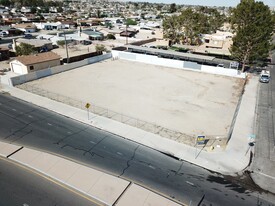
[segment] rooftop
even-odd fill
[[[49,40],[43,39],[30,39],[20,38],[16,40],[16,42],[29,44],[34,46],[37,47],[41,47],[45,45],[45,44],[49,44],[53,43]]]
[[[57,54],[53,52],[46,52],[44,53],[40,53],[32,55],[22,56],[17,57],[16,60],[20,62],[25,65],[35,64],[38,63],[54,60],[61,59],[61,57]]]

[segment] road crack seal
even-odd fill
[[[124,176],[125,171],[130,167],[130,163],[134,158],[136,154],[136,152],[140,145],[138,145],[135,149],[133,154],[131,158],[127,161],[127,165],[123,170],[121,174],[119,176],[120,178],[123,174]]]
[[[58,145],[63,141],[71,136],[78,134],[88,129],[90,127],[89,126],[85,127],[85,128],[78,131],[65,136],[58,141],[52,144],[57,144]]]
[[[99,157],[104,158],[104,157],[94,152],[92,152],[89,150],[87,150],[71,146],[72,145],[65,144],[67,145],[62,146],[61,149],[65,148],[66,147],[72,148],[72,149],[76,150],[83,151],[83,156],[87,155],[85,154],[87,153],[91,155],[91,156],[95,156],[95,155]]]

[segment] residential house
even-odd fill
[[[58,45],[57,42],[60,41],[65,41],[65,36],[63,32],[59,32],[55,35],[51,35],[43,34],[37,36],[36,38],[42,40],[47,40],[51,41],[53,45]],[[79,32],[71,34],[66,34],[66,42],[69,43],[75,42],[78,43],[85,42],[83,41],[89,40],[89,36],[82,35],[82,34],[79,30]]]
[[[65,29],[75,29],[77,27],[77,23],[75,21],[71,21],[65,20],[67,21],[62,21],[60,22],[64,25]]]
[[[140,29],[149,30],[153,30],[155,28],[160,28],[161,24],[160,22],[148,21],[150,22],[142,22],[139,24],[140,28]]]
[[[84,30],[80,33],[80,37],[81,36],[87,39],[92,40],[103,40],[104,38],[104,34],[100,32],[95,30],[96,29],[87,29],[89,30]]]
[[[203,44],[198,47],[194,50],[194,52],[199,53],[209,53],[213,54],[226,56],[230,56],[230,52],[229,49],[231,46],[233,42],[232,40],[233,34],[229,32],[226,32],[218,31],[214,34],[207,34],[203,35],[202,40],[203,40]]]
[[[122,25],[124,23],[124,19],[122,18],[105,18],[105,24],[108,23],[110,23],[114,25]]]
[[[31,13],[31,8],[29,7],[22,7],[21,10],[22,13]]]
[[[107,36],[108,34],[112,34],[116,36],[117,35],[121,35],[119,34],[123,31],[121,29],[115,28],[110,29],[106,28],[102,28],[98,30],[102,33],[103,33],[104,36]]]
[[[15,57],[17,58],[16,59],[10,62],[10,67],[12,72],[13,71],[15,73],[22,74],[26,74],[44,69],[49,68],[60,65],[61,64],[60,61],[61,57],[57,54],[53,52],[46,52],[44,53],[40,53],[32,55]]]
[[[37,21],[39,17],[31,13],[26,13],[28,14],[25,14],[22,16],[21,17],[22,22],[28,22],[26,23],[31,22]]]
[[[21,17],[14,17],[8,14],[2,14],[2,18],[4,26],[5,25],[9,25],[22,22],[22,21]]]
[[[217,33],[215,34],[208,34],[204,35],[204,44],[206,48],[215,48],[222,49],[227,41],[231,40],[233,36],[233,34],[229,32],[223,32],[217,31]]]
[[[130,31],[126,30],[128,31],[122,31],[120,34],[120,36],[125,37],[131,37],[135,36],[136,32]]]
[[[65,25],[60,22],[48,22],[44,23],[40,22],[41,23],[34,23],[38,29],[47,30],[58,30],[65,29]]]
[[[18,29],[26,33],[32,33],[37,31],[37,28],[35,24],[31,23],[24,23],[22,24],[14,24],[12,25],[13,27]]]
[[[77,20],[77,24],[81,26],[87,27],[100,25],[103,21],[103,20],[95,18],[91,18],[93,19],[83,20]]]
[[[15,50],[15,47],[21,44],[22,43],[30,44],[31,45],[35,47],[38,52],[41,51],[48,51],[53,49],[53,45],[51,41],[46,39],[31,39],[19,38],[15,40],[14,40],[13,44],[12,47],[13,45],[13,50]]]
[[[24,31],[21,30],[16,28],[10,27],[8,30],[8,35],[11,36],[18,36],[24,34]]]

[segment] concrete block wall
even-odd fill
[[[48,76],[66,71],[77,68],[83,66],[101,61],[108,59],[112,57],[112,53],[108,53],[103,55],[93,57],[80,61],[69,64],[56,66],[56,67],[49,68],[41,70],[27,74],[22,75],[10,78],[12,85],[13,86],[14,86],[25,83],[29,81],[35,80],[41,78]]]
[[[113,58],[118,59],[116,58],[132,61],[142,62],[143,63],[157,65],[173,68],[191,70],[195,71],[199,71],[208,73],[222,75],[236,77],[241,78],[245,78],[246,74],[245,73],[241,73],[238,71],[234,69],[228,69],[219,67],[209,66],[198,64],[195,62],[183,61],[171,59],[161,58],[152,55],[140,54],[132,53],[121,51],[112,50],[112,52]]]

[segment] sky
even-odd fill
[[[174,3],[179,4],[194,5],[213,6],[224,6],[228,7],[231,6],[233,7],[237,5],[240,1],[241,0],[131,0],[134,1],[146,2],[155,3],[153,2],[161,3],[165,3],[169,4]],[[275,0],[260,0],[265,4],[271,7],[274,7],[275,5]]]

